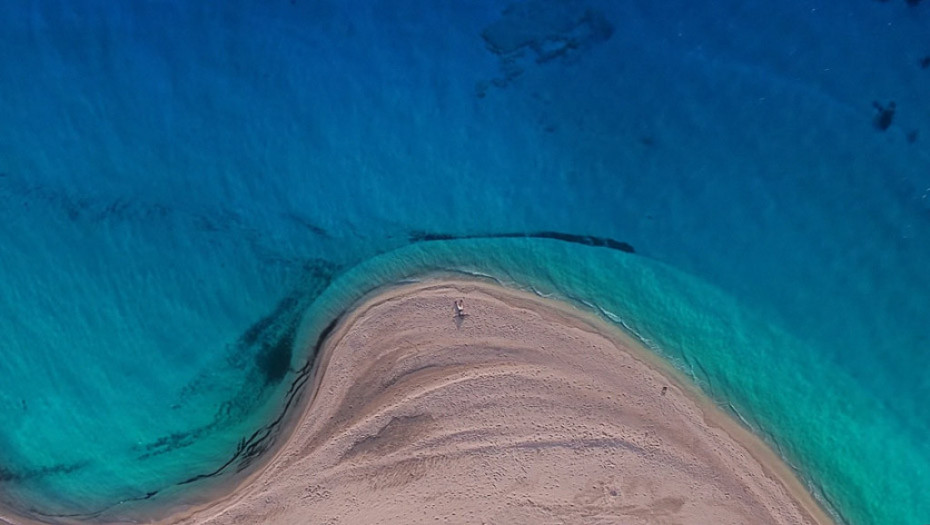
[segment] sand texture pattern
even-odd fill
[[[171,520],[178,523],[241,524],[268,523],[281,524],[454,523],[793,524],[830,522],[773,454],[658,364],[618,331],[570,306],[492,285],[466,281],[429,281],[380,291],[363,301],[335,330],[321,355],[313,396],[290,437],[269,464],[227,498]],[[463,300],[465,317],[456,316],[455,302]]]

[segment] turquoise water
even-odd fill
[[[325,1],[228,2],[198,6],[166,0],[129,3],[38,0],[11,4],[0,15],[0,378],[0,500],[18,513],[83,521],[128,519],[194,500],[249,465],[283,437],[277,417],[299,398],[317,336],[347,305],[373,286],[437,270],[478,273],[591,308],[641,337],[780,451],[831,509],[847,523],[920,523],[930,520],[930,378],[930,70],[929,3],[885,2],[685,2],[533,1],[527,2]],[[627,243],[636,253],[549,238],[494,237],[543,231]],[[894,118],[882,123],[877,109],[894,101]]]

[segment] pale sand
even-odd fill
[[[764,524],[832,523],[782,461],[761,442],[681,381],[662,361],[611,326],[568,305],[492,285],[477,282],[441,280],[383,290],[363,301],[339,326],[324,347],[312,398],[290,437],[271,461],[228,497],[169,521],[178,523],[241,524],[495,523]],[[453,304],[463,298],[467,317],[456,320]]]

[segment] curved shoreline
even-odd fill
[[[237,488],[225,497],[165,519],[165,523],[230,523],[247,517],[271,520],[276,523],[287,523],[311,517],[318,519],[329,511],[331,516],[348,518],[346,512],[358,519],[363,516],[351,513],[373,508],[384,509],[386,502],[396,500],[398,495],[376,497],[376,493],[402,490],[408,483],[397,479],[397,465],[420,465],[407,473],[414,479],[406,490],[415,490],[403,496],[410,508],[392,508],[395,514],[381,514],[381,518],[402,517],[407,522],[425,521],[426,517],[466,511],[478,512],[481,507],[490,508],[489,499],[500,492],[483,493],[487,488],[487,482],[470,488],[471,496],[450,497],[446,510],[434,507],[429,514],[411,498],[430,496],[423,492],[441,487],[443,473],[449,471],[441,464],[450,462],[460,470],[467,470],[475,461],[494,464],[506,470],[508,462],[499,455],[507,450],[515,458],[531,449],[544,460],[529,468],[542,471],[555,467],[560,476],[584,465],[581,471],[589,473],[606,467],[589,464],[592,456],[614,455],[618,457],[633,456],[643,459],[656,454],[676,457],[695,466],[694,458],[687,455],[688,446],[675,448],[668,444],[687,438],[694,440],[696,435],[729,450],[725,455],[706,450],[711,455],[703,458],[716,465],[713,483],[721,484],[717,478],[724,474],[732,478],[719,493],[709,489],[686,497],[665,495],[666,512],[678,506],[677,512],[688,512],[700,507],[700,502],[731,489],[744,494],[746,500],[731,507],[739,512],[752,512],[754,507],[746,502],[755,502],[765,508],[771,518],[761,522],[789,523],[804,522],[824,525],[833,522],[815,501],[805,487],[786,464],[757,437],[749,432],[700,393],[667,363],[617,328],[591,314],[573,309],[570,305],[531,294],[477,281],[444,279],[380,288],[358,301],[332,332],[318,358],[310,392],[305,393],[308,397],[290,435],[264,467],[245,479],[236,481]],[[634,375],[621,379],[629,384],[628,392],[614,392],[614,397],[625,398],[631,395],[642,408],[631,421],[650,421],[644,434],[633,436],[628,431],[635,426],[630,422],[626,427],[627,436],[611,435],[626,432],[618,428],[608,428],[610,423],[587,421],[581,426],[584,414],[573,414],[572,402],[565,403],[545,419],[569,418],[564,421],[578,421],[580,426],[561,433],[545,426],[533,409],[523,415],[519,410],[505,414],[503,421],[517,421],[524,415],[529,415],[522,424],[528,428],[512,429],[523,437],[515,440],[514,435],[485,435],[481,439],[473,437],[502,423],[485,415],[460,429],[441,416],[453,414],[457,405],[477,403],[461,413],[455,413],[457,420],[466,420],[476,411],[510,410],[506,407],[490,408],[487,398],[480,403],[468,397],[456,399],[457,385],[470,385],[477,393],[481,388],[494,390],[493,381],[511,382],[526,387],[527,395],[537,395],[557,404],[579,395],[604,415],[621,418],[631,416],[611,404],[610,394],[595,395],[601,386],[593,384],[576,391],[570,388],[562,396],[545,394],[553,383],[537,383],[516,369],[534,366],[535,373],[552,373],[556,383],[565,382],[569,377],[563,369],[551,367],[553,356],[560,359],[558,353],[545,351],[531,352],[513,339],[502,338],[493,320],[510,316],[522,326],[552,332],[541,336],[537,333],[532,334],[536,345],[542,342],[558,343],[558,338],[568,334],[572,337],[593,341],[602,360],[606,350],[615,359],[623,360],[624,368],[638,370]],[[605,492],[598,497],[610,517],[610,509],[620,512],[644,513],[650,507],[632,503],[642,490],[626,486],[614,476],[615,487],[600,486]],[[423,361],[430,372],[412,370],[398,371],[385,364],[387,360],[399,358],[398,338],[402,334],[406,341],[433,342],[438,345],[419,357],[407,351],[402,358],[403,362]],[[357,362],[343,349],[359,337],[358,331],[366,332],[365,338],[382,337],[393,342],[393,347],[380,345],[385,351],[380,354],[369,349],[355,349]],[[508,365],[481,363],[481,359],[491,359],[488,349],[478,343],[491,333],[497,333],[494,345],[513,355]],[[696,434],[685,436],[661,430],[661,420],[671,415],[701,431]],[[453,313],[452,302],[457,297],[465,298],[468,309],[473,305],[485,309],[484,313],[456,320]],[[680,474],[660,464],[649,464],[647,460],[641,467],[654,469],[664,485],[686,486],[685,478],[668,483],[667,476]],[[567,496],[576,483],[579,488],[590,480],[573,479],[578,473],[563,477],[569,487],[544,496],[545,501],[556,501]],[[381,322],[393,315],[401,316],[391,321],[394,333],[383,328],[372,335],[372,322],[380,318]],[[454,492],[479,473],[474,472],[461,479],[445,479],[451,484],[442,490]],[[572,513],[573,503],[557,511],[563,519],[579,521],[581,515]],[[431,378],[424,376],[416,381],[439,381],[429,389],[421,391],[424,385],[410,380],[418,374],[435,376]],[[426,314],[410,306],[418,302],[431,305]],[[650,430],[666,448],[647,442]],[[577,382],[598,373],[597,369],[570,379]],[[469,371],[484,366],[487,381]],[[370,388],[368,392],[358,386],[365,383],[378,385],[380,381],[395,381]],[[530,426],[541,426],[535,437],[525,433]],[[548,447],[538,443],[546,432],[550,434]],[[347,498],[354,502],[351,507],[340,506],[340,498]],[[429,397],[433,410],[416,404]],[[389,479],[381,486],[371,486],[371,479]],[[388,407],[379,405],[387,396],[395,401]],[[417,339],[417,327],[428,334],[424,340]],[[589,502],[586,513],[598,508],[598,504]],[[384,311],[398,305],[405,307],[394,313]],[[639,455],[628,453],[634,445],[639,446]],[[469,517],[459,514],[459,518],[470,521],[478,515],[473,514]],[[665,394],[656,386],[660,382],[667,387]],[[460,339],[467,330],[472,340]],[[341,487],[342,495],[330,489],[336,486]],[[417,319],[426,324],[413,326],[412,321]],[[553,472],[539,474],[547,479],[552,477]],[[616,381],[614,377],[604,376],[605,382]],[[649,382],[652,392],[647,393],[644,389]],[[612,470],[621,471],[627,476],[629,468]],[[366,491],[358,491],[359,486],[368,487]],[[671,412],[662,404],[675,407]],[[449,344],[457,348],[452,355]],[[531,516],[512,514],[514,518]],[[419,482],[427,485],[414,489]],[[430,453],[430,446],[440,447]],[[621,463],[618,458],[607,463]],[[522,468],[528,468],[524,457]],[[659,487],[654,495],[664,492]],[[283,509],[286,514],[273,514]],[[316,487],[310,494],[307,487]],[[436,465],[423,467],[431,461]],[[471,345],[473,351],[464,350]],[[402,331],[396,326],[406,326]],[[447,407],[453,412],[443,412]],[[464,358],[465,362],[454,361]],[[637,394],[628,393],[643,390]]]

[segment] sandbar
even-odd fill
[[[833,523],[786,464],[761,441],[698,392],[661,359],[615,327],[567,304],[485,282],[442,278],[380,289],[359,302],[333,331],[321,350],[310,396],[290,435],[266,465],[224,498],[167,519],[166,523],[223,525],[249,523],[295,524],[426,523],[608,523],[819,524]]]

